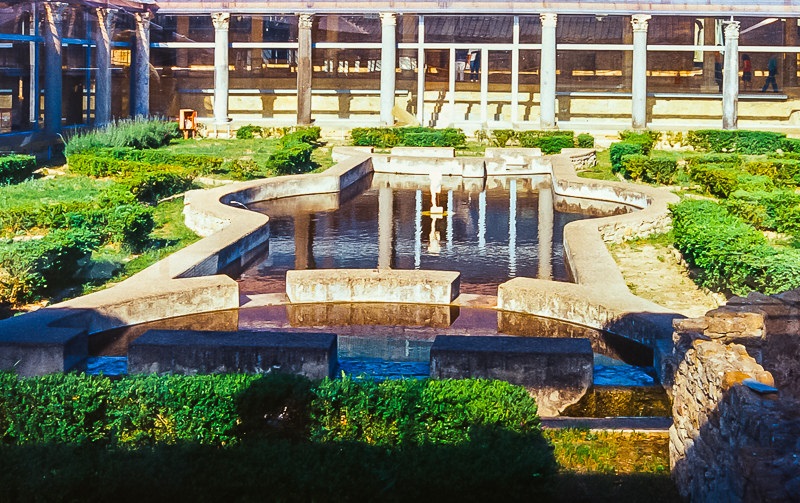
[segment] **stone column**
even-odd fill
[[[519,98],[519,47],[520,33],[519,16],[514,16],[512,37],[511,70],[511,121],[512,126],[517,123],[518,118]]]
[[[299,14],[298,25],[298,48],[297,71],[297,125],[307,125],[311,124],[311,112],[312,102],[311,98],[312,82],[312,61],[311,57],[312,47],[311,31],[313,22],[313,16],[309,14]]]
[[[215,82],[213,106],[215,125],[228,125],[229,72],[229,29],[230,13],[226,12],[211,13],[211,16],[215,31],[214,46],[214,72]]]
[[[57,135],[61,130],[62,106],[62,23],[67,4],[58,2],[44,4],[44,11],[43,34],[45,41],[44,72],[44,129],[47,134]],[[33,95],[31,99],[37,99]]]
[[[95,98],[95,127],[103,126],[111,122],[111,102],[112,96],[111,61],[111,33],[115,11],[108,8],[97,8],[96,12],[98,23],[98,28],[96,36],[96,62],[97,66]]]
[[[740,23],[735,21],[727,21],[725,24],[725,49],[723,74],[723,104],[722,108],[723,116],[723,129],[736,129],[738,121],[738,97],[739,87],[738,64],[739,57],[738,46]]]
[[[547,280],[552,279],[552,253],[554,221],[554,209],[552,188],[549,186],[540,187],[538,193],[538,255],[539,259],[538,264],[538,278]]]
[[[293,216],[294,224],[295,252],[295,270],[305,270],[311,268],[315,268],[316,266],[313,254],[313,241],[315,230],[315,224],[309,213],[305,213],[299,212]]]
[[[647,77],[647,37],[648,21],[652,16],[639,14],[631,16],[631,22],[633,30],[633,51],[632,86],[632,128],[635,130],[645,129],[647,124],[646,111],[647,95],[646,97]]]
[[[784,87],[797,87],[798,83],[797,73],[798,69],[797,59],[798,53],[786,53],[784,61]],[[785,47],[794,47],[798,46],[797,25],[797,19],[793,18],[789,18],[785,20],[784,33]]]
[[[152,17],[151,12],[134,13],[135,23],[135,42],[132,74],[134,95],[132,112],[135,117],[149,117],[150,71],[150,24]]]
[[[392,110],[395,102],[396,76],[396,13],[380,13],[382,30],[381,43],[380,106],[380,124],[384,126],[392,126],[394,122]],[[418,72],[422,70],[418,62]]]
[[[487,48],[481,48],[480,75],[480,118],[482,127],[488,129],[488,63],[489,53]]]
[[[545,130],[551,130],[556,129],[555,104],[556,82],[556,31],[557,15],[553,13],[545,13],[540,15],[542,26],[542,41],[540,75],[540,129]]]
[[[425,121],[425,109],[424,104],[426,72],[426,62],[424,46],[425,38],[425,34],[424,15],[418,16],[418,38],[417,61],[417,91],[416,118],[420,125],[424,125]]]
[[[379,238],[378,269],[390,269],[392,265],[392,258],[393,252],[392,248],[393,232],[393,189],[388,186],[379,187],[378,198],[378,230]]]

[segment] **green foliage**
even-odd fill
[[[458,444],[468,442],[478,428],[485,432],[500,429],[520,433],[539,432],[539,424],[535,403],[523,388],[500,381],[476,380],[404,380],[377,382],[369,380],[359,381],[345,377],[335,380],[324,380],[315,391],[316,397],[312,403],[312,438],[319,441],[359,441],[385,446],[436,444]]]
[[[785,153],[800,153],[800,139],[794,138],[782,138],[780,145],[780,149]]]
[[[704,164],[713,164],[733,168],[739,168],[742,164],[742,159],[739,154],[731,153],[713,153],[709,154],[695,155],[687,158],[687,164],[692,167]]]
[[[700,281],[702,285],[720,291],[744,295],[754,290],[768,295],[800,287],[800,251],[792,249],[778,249],[769,245],[762,234],[737,216],[731,214],[722,206],[714,202],[686,200],[672,208],[675,244],[689,263],[701,269]]]
[[[387,128],[354,128],[351,132],[351,137],[354,145],[361,146],[372,146],[380,148],[390,148],[395,146],[438,147],[460,147],[466,144],[466,137],[460,129],[451,128],[439,129],[423,127],[405,127]]]
[[[624,130],[624,131],[619,132],[619,138],[624,142],[636,143],[644,145],[644,151],[645,155],[649,155],[649,153],[660,138],[662,133],[658,131],[647,130],[641,131]]]
[[[506,147],[509,142],[515,139],[517,133],[512,129],[499,129],[491,131],[492,140],[493,144],[497,147]]]
[[[85,257],[99,245],[100,239],[97,235],[84,229],[66,230],[53,230],[41,239],[34,239],[13,243],[0,244],[0,302],[15,304],[34,300],[48,291],[68,284],[79,268],[79,260]]]
[[[579,148],[594,148],[595,144],[595,138],[591,135],[587,133],[580,133],[576,138],[576,143]]]
[[[800,233],[800,195],[791,190],[780,189],[768,191],[757,191],[737,190],[723,203],[729,212],[740,217],[752,225],[759,229],[790,233],[796,235]]]
[[[154,168],[160,165],[168,165],[179,166],[187,171],[208,174],[218,172],[224,162],[223,158],[216,156],[198,154],[176,153],[161,149],[152,149],[140,150],[125,147],[121,148],[100,149],[92,152],[95,157],[109,157],[124,161],[134,161],[149,164]],[[69,159],[71,165],[74,156]]]
[[[18,183],[32,176],[33,172],[36,167],[36,160],[34,156],[26,155],[8,155],[4,156],[0,156],[0,185]]]
[[[744,166],[745,170],[751,174],[767,176],[779,185],[790,186],[796,186],[800,185],[800,160],[785,158],[770,158],[766,160],[756,160],[747,162]]]
[[[692,167],[689,172],[691,180],[701,185],[708,193],[720,197],[725,198],[737,188],[738,183],[738,179],[741,174],[739,170],[722,165],[710,164],[700,164]]]
[[[625,141],[612,143],[609,148],[610,161],[612,168],[612,172],[617,173],[623,169],[622,161],[624,156],[635,155],[647,155],[644,145],[640,143],[626,142]]]
[[[256,136],[262,136],[262,129],[260,126],[252,125],[248,124],[239,128],[236,132],[236,139],[251,139]]]
[[[153,119],[143,119],[139,118],[131,120],[122,120],[108,126],[85,133],[80,133],[68,139],[65,148],[66,157],[79,153],[87,153],[96,149],[128,147],[138,149],[151,149],[161,147],[169,144],[171,140],[179,138],[180,133],[176,122]]]
[[[294,141],[290,143],[282,143],[270,156],[267,161],[266,168],[273,171],[277,174],[283,175],[290,174],[297,174],[306,172],[313,168],[311,165],[311,156],[314,147],[307,143],[300,141]]]
[[[631,179],[644,181],[649,183],[670,184],[676,180],[678,172],[677,166],[677,162],[673,157],[659,156],[649,157],[641,154],[623,155],[621,173],[625,176]]]
[[[705,152],[736,152],[749,155],[757,155],[777,151],[782,145],[786,134],[780,133],[757,131],[733,130],[698,130],[689,132],[686,136],[688,144],[698,151]]]
[[[575,144],[574,135],[574,131],[550,131],[531,130],[527,131],[521,131],[517,132],[517,139],[520,145],[525,148],[540,148],[544,154],[551,154],[558,153],[564,148],[573,148]]]

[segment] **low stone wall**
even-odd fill
[[[749,299],[735,299],[733,304],[710,312],[704,317],[676,322],[674,335],[675,349],[671,360],[674,368],[673,405],[674,424],[670,431],[670,457],[673,477],[681,494],[692,501],[782,501],[800,501],[800,406],[790,380],[784,381],[784,386],[748,352],[753,352],[766,360],[776,349],[770,347],[769,331],[777,324],[787,326],[797,322],[796,312],[792,321],[774,319],[791,311],[779,298],[756,295]],[[772,368],[783,371],[782,376],[790,376],[800,365],[797,360],[798,334],[794,332],[794,352],[784,356],[789,372],[777,365]],[[784,298],[797,298],[797,291],[784,294]],[[790,349],[780,343],[779,352]],[[767,312],[760,310],[767,305]]]
[[[450,304],[459,294],[460,281],[458,272],[447,271],[397,270],[334,269],[330,270],[318,269],[314,270],[288,270],[286,277],[286,293],[292,303],[343,302],[382,302],[399,303]]]
[[[591,388],[593,380],[593,353],[589,339],[549,338],[528,338],[493,336],[489,337],[475,336],[437,336],[430,350],[430,373],[432,378],[442,379],[471,378],[485,378],[502,380],[523,386],[537,398],[538,411],[541,416],[555,416],[569,406],[577,402]]]
[[[373,155],[372,160],[373,168],[375,173],[386,173],[408,175],[428,175],[435,171],[444,176],[459,176],[467,178],[483,178],[486,174],[484,158],[469,158],[463,157],[457,158],[437,157],[399,156]]]
[[[333,376],[337,363],[337,336],[333,334],[315,333],[250,332],[244,331],[228,332],[149,330],[130,345],[128,356],[128,370],[130,374],[155,373],[207,374],[212,373],[259,373],[278,372],[304,375],[312,379],[320,379]]]
[[[644,343],[655,350],[657,371],[661,369],[660,362],[664,354],[671,352],[672,321],[682,316],[667,309],[631,294],[605,242],[615,242],[668,229],[671,224],[668,205],[677,201],[677,197],[664,190],[613,182],[601,182],[577,177],[568,156],[553,156],[552,160],[553,170],[553,187],[556,197],[569,197],[584,200],[588,206],[597,205],[596,199],[603,201],[602,210],[609,211],[609,205],[617,205],[625,212],[631,207],[642,208],[636,211],[607,217],[571,222],[564,228],[564,246],[569,270],[575,284],[561,283],[525,278],[517,278],[500,285],[498,292],[498,309],[539,315],[578,323],[617,334]]]

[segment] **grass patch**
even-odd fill
[[[593,179],[612,181],[619,181],[618,177],[612,171],[609,150],[605,149],[606,150],[597,150],[596,155],[597,162],[594,167],[588,170],[581,171],[577,173],[578,177]]]
[[[669,438],[665,434],[642,433],[628,433],[609,431],[593,431],[577,428],[543,430],[544,434],[554,447],[554,455],[561,470],[580,473],[628,474],[637,473],[665,474],[669,472]]]

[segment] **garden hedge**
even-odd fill
[[[0,156],[0,185],[18,183],[32,176],[36,166],[36,160],[34,156],[26,155],[8,155],[6,156]]]
[[[706,152],[735,152],[750,155],[758,155],[773,152],[781,148],[786,138],[786,134],[773,132],[736,130],[698,130],[689,132],[686,136],[687,143],[697,151]]]
[[[369,127],[367,128],[355,128],[351,131],[352,145],[361,146],[371,146],[381,148],[389,148],[397,146],[437,147],[463,147],[466,142],[466,137],[461,129],[451,128],[439,129],[424,127]]]
[[[789,248],[777,248],[770,245],[762,233],[747,223],[741,218],[730,213],[720,204],[710,201],[686,200],[672,207],[673,227],[675,245],[689,263],[702,271],[699,278],[700,284],[712,289],[738,295],[747,295],[750,291],[772,294],[800,287],[800,250]]]

